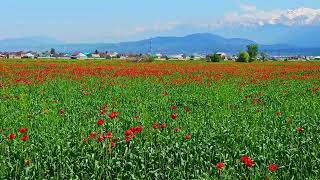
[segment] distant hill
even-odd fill
[[[66,50],[70,51],[78,50],[89,51],[93,51],[97,49],[101,51],[115,51],[121,53],[146,53],[150,52],[150,47],[153,53],[173,54],[178,53],[184,53],[188,54],[195,53],[201,53],[203,54],[207,52],[222,51],[235,52],[241,49],[244,49],[247,44],[256,43],[250,40],[244,39],[227,39],[220,36],[207,33],[202,33],[200,34],[194,34],[182,37],[158,37],[139,41],[110,44],[103,43],[99,44],[68,44],[63,46],[61,50]]]
[[[246,50],[246,45],[256,43],[252,40],[239,38],[224,38],[224,37],[208,33],[199,33],[181,37],[156,37],[139,41],[116,43],[108,43],[80,44],[76,43],[72,44],[68,44],[54,39],[41,37],[33,38],[10,39],[0,40],[0,51],[15,51],[22,50],[43,51],[51,49],[49,48],[54,48],[58,51],[68,52],[79,51],[92,52],[96,50],[123,53],[149,53],[151,47],[152,53],[175,54],[180,53],[191,54],[196,53],[203,54],[215,52],[224,52],[230,54],[235,54],[242,50]],[[276,44],[274,45],[259,45],[261,51],[277,55],[299,54],[308,55],[320,55],[320,48],[302,47],[284,44]]]
[[[27,37],[25,38],[16,38],[0,40],[0,51],[14,51],[25,50],[23,51],[32,50],[47,50],[48,47],[53,46],[58,46],[65,43],[65,42],[57,40],[52,38],[44,37]]]

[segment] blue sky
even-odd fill
[[[217,29],[223,29],[225,24],[232,25],[254,23],[262,25],[269,22],[273,12],[278,13],[291,9],[296,9],[304,7],[310,9],[302,12],[307,13],[312,10],[311,15],[320,10],[320,4],[319,0],[258,0],[254,1],[242,0],[157,0],[64,0],[56,0],[52,1],[44,0],[2,0],[0,14],[0,39],[33,36],[42,36],[51,37],[70,42],[112,42],[132,40],[145,38],[153,36],[172,35],[176,35],[181,36],[189,33],[200,32],[213,32]],[[265,16],[260,19],[248,18],[247,14],[254,14],[257,16]]]

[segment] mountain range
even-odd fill
[[[258,44],[252,40],[241,38],[225,38],[218,35],[207,33],[196,33],[198,34],[193,34],[182,37],[177,37],[173,36],[169,37],[157,37],[138,41],[115,43],[68,43],[51,38],[43,37],[35,37],[0,40],[0,51],[47,51],[54,47],[57,51],[64,52],[82,51],[87,52],[92,52],[96,50],[123,53],[148,53],[151,51],[152,53],[173,54],[181,53],[190,54],[196,53],[205,54],[215,52],[224,52],[230,54],[236,54],[241,50],[245,50],[247,44]],[[320,55],[320,45],[315,44],[315,47],[298,46],[300,44],[293,43],[291,44],[273,44],[269,45],[259,44],[259,49],[259,50],[272,55]]]

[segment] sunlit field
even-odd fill
[[[17,60],[0,60],[0,179],[267,179],[320,179],[320,62],[217,63],[197,62],[172,62],[132,63],[123,61]]]

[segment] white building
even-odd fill
[[[77,59],[88,59],[88,58],[85,54],[81,53],[78,53],[77,57],[76,55]]]
[[[172,59],[176,59],[180,60],[184,59],[184,55],[182,54],[178,54],[176,55],[171,55],[170,58]]]
[[[96,54],[95,53],[91,55],[92,57],[92,58],[96,59],[100,58],[100,54],[98,54],[100,53]]]
[[[32,59],[36,57],[34,55],[30,53],[25,53],[27,54],[22,54],[21,57],[24,58],[28,58]]]
[[[158,58],[156,59],[160,59],[164,56],[162,54],[158,53],[154,55]]]

